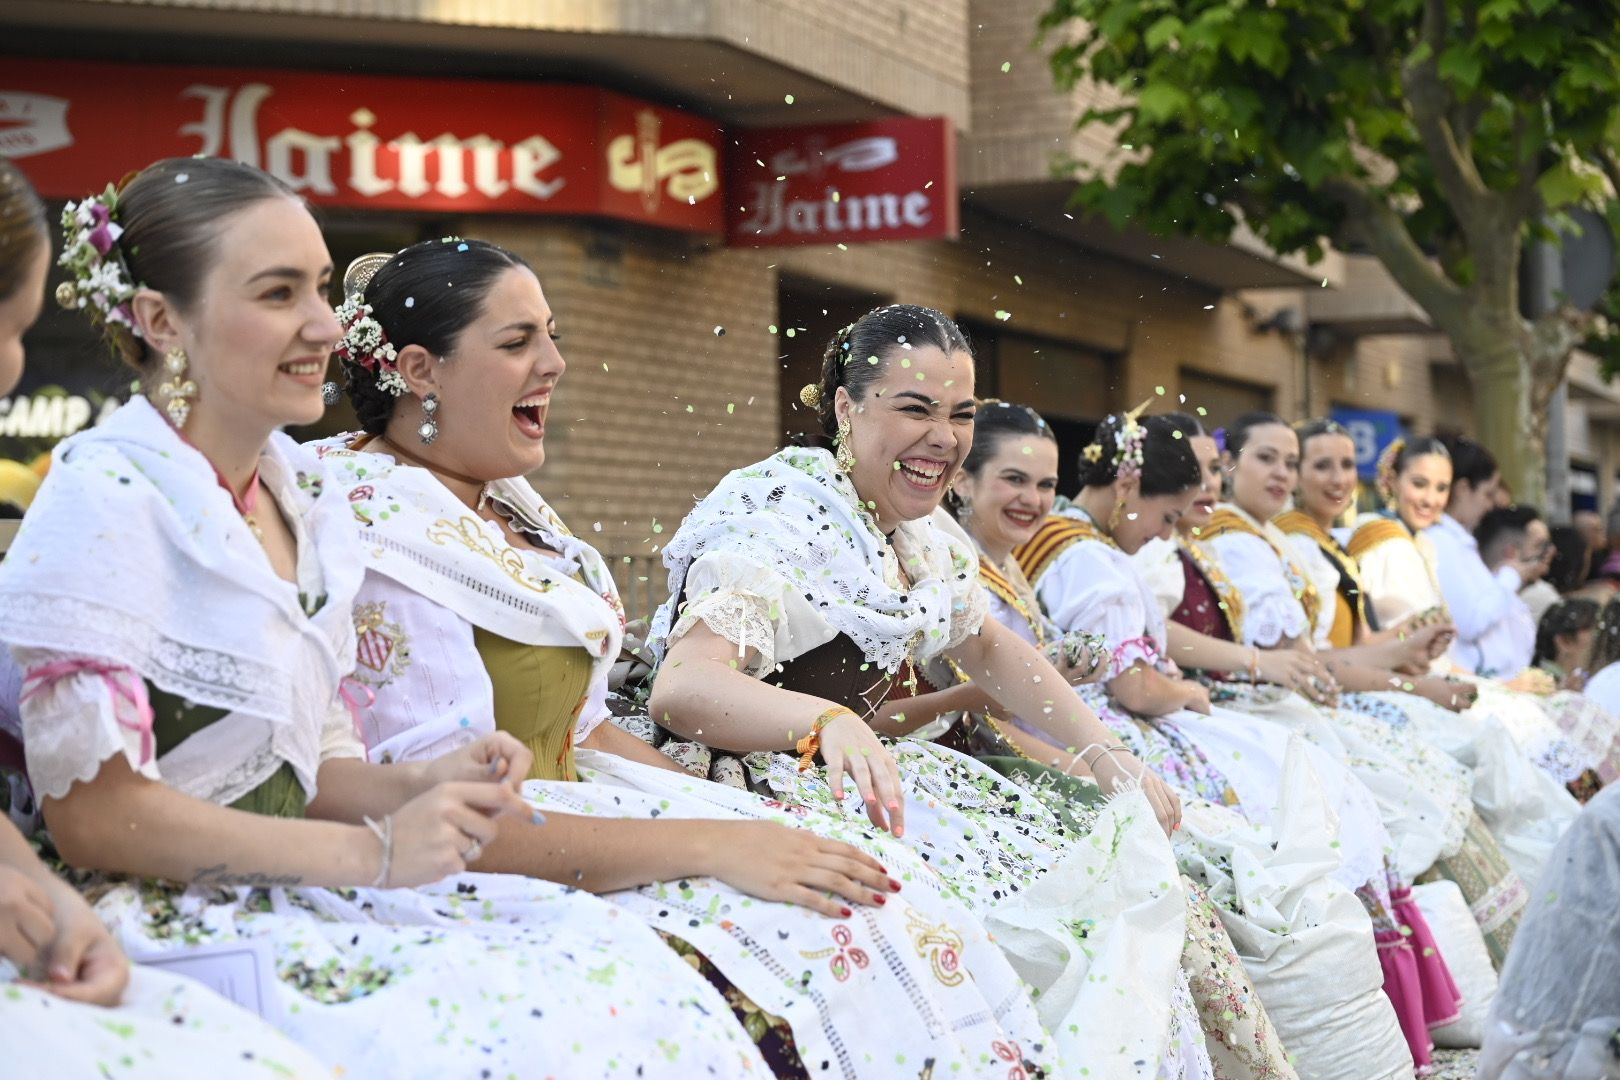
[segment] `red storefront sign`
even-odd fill
[[[859,123],[736,132],[727,151],[727,241],[742,246],[851,243],[887,239],[954,237],[959,226],[954,130],[948,120],[937,118],[901,118]]]
[[[718,233],[723,226],[718,126],[691,115],[595,88],[565,85],[0,58],[0,155],[12,157],[47,198],[78,198],[160,158],[201,154],[231,157],[271,171],[314,203],[349,207],[437,212],[595,214],[685,231]]]

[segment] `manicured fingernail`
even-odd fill
[[[904,834],[903,826],[894,827],[893,834],[896,838],[901,838]]]
[[[543,813],[537,810],[532,812],[531,817],[532,824],[539,825],[544,824],[546,819]]]
[[[899,810],[900,804],[896,801],[890,801],[887,805],[890,810]]]
[[[852,910],[847,907],[841,907],[841,914],[844,918],[848,918],[852,916]]]
[[[60,982],[72,981],[72,972],[63,966],[52,966],[49,971],[49,975],[52,980]]]
[[[888,882],[891,891],[897,892],[901,890],[901,883],[891,877]]]
[[[873,893],[873,902],[878,905],[882,905],[886,904],[886,899],[885,895]]]

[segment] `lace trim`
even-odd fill
[[[116,608],[71,597],[30,594],[0,596],[0,625],[6,625],[6,638],[10,644],[97,657],[130,667],[165,690],[191,701],[229,711],[243,710],[277,720],[293,715],[293,702],[289,677],[260,662],[215,650],[194,647],[164,636],[150,623]]]
[[[1276,598],[1275,602],[1249,608],[1244,626],[1245,636],[1250,644],[1265,648],[1275,647],[1283,639],[1296,639],[1304,636],[1311,627],[1301,606],[1291,598]]]
[[[770,616],[771,605],[758,595],[737,590],[726,590],[712,593],[689,604],[667,639],[672,645],[699,621],[714,633],[737,646],[739,666],[749,648],[755,650],[757,659],[743,670],[751,676],[759,677],[776,667],[775,625]]]
[[[1140,664],[1150,667],[1156,667],[1159,660],[1159,651],[1156,643],[1152,637],[1144,635],[1123,642],[1113,650],[1108,681],[1116,678]]]

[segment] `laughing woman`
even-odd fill
[[[566,367],[557,344],[557,320],[534,272],[522,259],[488,242],[423,242],[393,255],[368,256],[350,270],[339,354],[364,433],[323,443],[324,460],[350,505],[369,569],[358,598],[359,674],[375,695],[360,721],[373,761],[414,762],[498,729],[525,743],[535,754],[524,795],[545,811],[544,823],[510,819],[474,861],[476,869],[557,881],[602,894],[657,929],[722,989],[777,1076],[919,1076],[929,1067],[963,1077],[1056,1068],[1052,1047],[1017,976],[974,919],[904,847],[835,817],[785,808],[692,776],[605,718],[608,670],[619,654],[624,614],[602,556],[571,533],[525,477],[543,466],[551,400]]]
[[[1444,517],[1452,481],[1452,461],[1444,444],[1434,438],[1395,440],[1380,457],[1377,481],[1390,513],[1363,515],[1346,544],[1359,566],[1370,609],[1382,628],[1415,630],[1433,623],[1450,627],[1450,619],[1436,575],[1434,545],[1424,533]],[[1443,658],[1434,661],[1434,670],[1467,680],[1479,691],[1475,706],[1502,721],[1520,747],[1541,767],[1583,799],[1620,774],[1620,717],[1611,716],[1580,695],[1565,691],[1548,694],[1523,693],[1495,680],[1457,673]]]
[[[345,493],[322,480],[320,463],[276,429],[320,416],[320,377],[340,330],[324,295],[331,262],[316,223],[300,198],[266,173],[227,160],[195,158],[159,161],[126,184],[68,210],[66,254],[78,285],[59,298],[83,304],[146,388],[105,423],[64,442],[0,573],[0,635],[26,674],[20,715],[28,772],[53,843],[127,947],[180,955],[192,944],[256,943],[268,950],[269,986],[283,1029],[329,1065],[351,1075],[440,1076],[472,1072],[601,1075],[759,1076],[765,1065],[724,1013],[724,1001],[647,928],[587,894],[526,881],[520,920],[480,905],[484,888],[511,896],[510,882],[460,872],[506,814],[532,814],[516,792],[533,755],[509,736],[493,732],[445,756],[402,768],[367,764],[348,708],[355,651],[352,602],[363,575]]]
[[[805,392],[837,450],[789,449],[727,476],[690,514],[664,550],[672,595],[655,619],[652,643],[661,656],[650,703],[653,715],[681,736],[746,755],[753,782],[791,805],[826,810],[858,807],[936,867],[991,928],[1038,991],[1041,1012],[1068,1059],[1098,1076],[1208,1075],[1209,1066],[1185,980],[1179,973],[1184,900],[1167,840],[1181,811],[1169,789],[1150,774],[1133,790],[1138,764],[1070,692],[1063,676],[1029,645],[987,616],[973,552],[930,522],[951,477],[971,445],[975,405],[972,355],[956,324],[932,309],[895,304],[869,313],[836,335],[824,355],[821,379]],[[1008,713],[1033,717],[1055,744],[1076,751],[1114,799],[1096,813],[1090,837],[1079,837],[1033,793],[955,751],[912,739],[886,743],[878,734],[904,735],[924,718],[880,712],[886,702],[919,690],[918,667],[943,653]]]

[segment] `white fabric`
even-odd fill
[[[1331,811],[1318,795],[1308,745],[1294,738],[1281,765],[1280,805],[1268,829],[1244,828],[1218,808],[1194,801],[1186,806],[1177,851],[1183,871],[1206,887],[1300,1076],[1320,1080],[1409,1080],[1415,1067],[1389,998],[1382,991],[1383,975],[1374,949],[1367,947],[1373,928],[1364,907],[1333,871],[1340,858]]]
[[[1435,572],[1457,633],[1451,648],[1451,658],[1465,670],[1489,677],[1510,678],[1531,665],[1535,642],[1535,626],[1527,605],[1517,596],[1523,582],[1515,568],[1506,565],[1493,572],[1484,563],[1475,537],[1448,514],[1436,525],[1423,532],[1436,549]]]
[[[1177,543],[1173,539],[1155,538],[1150,540],[1131,556],[1138,573],[1146,583],[1154,596],[1160,611],[1167,614],[1175,611],[1184,599],[1186,579]]]
[[[1610,664],[1591,676],[1582,691],[1585,696],[1593,701],[1609,714],[1620,716],[1620,664]]]
[[[204,456],[184,442],[144,398],[136,398],[106,423],[64,441],[55,451],[52,468],[0,570],[0,636],[25,670],[44,661],[79,656],[113,663],[190,702],[225,710],[228,715],[164,755],[162,777],[200,797],[225,799],[251,789],[286,761],[311,798],[322,754],[357,754],[358,745],[336,733],[339,682],[351,665],[355,639],[348,612],[361,575],[354,547],[339,524],[348,512],[339,493],[323,489],[319,463],[282,435],[273,435],[259,464],[263,499],[275,498],[299,541],[298,585],[278,577]],[[147,777],[159,776],[157,762],[140,762],[140,742],[114,719],[134,720],[99,677],[81,674],[64,679],[20,707],[31,778],[40,796],[61,797],[74,781],[92,778],[106,758],[119,753]],[[326,598],[313,617],[305,614],[300,595]],[[318,725],[294,721],[307,715],[327,718]]]
[[[371,759],[380,762],[439,756],[494,731],[493,688],[474,643],[474,626],[524,644],[583,648],[592,661],[592,676],[573,738],[578,743],[607,718],[607,682],[622,641],[624,618],[616,587],[598,551],[572,534],[524,477],[490,483],[489,497],[510,514],[514,526],[558,554],[509,543],[500,525],[475,515],[425,468],[396,463],[391,456],[346,447],[352,436],[339,436],[316,444],[326,468],[349,502],[367,572],[355,605],[361,631],[355,677],[371,688],[376,700],[360,710],[361,729]]]
[[[1236,505],[1223,504],[1220,508],[1237,514],[1258,530],[1267,533],[1269,539],[1234,531],[1201,541],[1201,545],[1221,566],[1243,599],[1244,615],[1242,622],[1243,644],[1269,648],[1306,636],[1311,632],[1304,609],[1297,597],[1291,576],[1296,570],[1279,557],[1271,543],[1287,546],[1283,534],[1268,522],[1262,525]]]
[[[0,1038],[8,1077],[115,1077],[131,1080],[312,1080],[332,1077],[331,1069],[264,1021],[207,990],[201,983],[154,968],[135,966],[120,1006],[105,1008],[68,1001],[37,988],[8,981],[14,970],[0,961]]]
[[[1312,642],[1318,650],[1332,649],[1331,634],[1335,621],[1337,605],[1335,601],[1341,574],[1314,538],[1302,533],[1286,534],[1291,555],[1313,584],[1322,600],[1312,634]]]
[[[1433,571],[1434,548],[1427,535],[1417,535],[1408,543],[1392,540],[1381,543],[1358,556],[1357,561],[1363,586],[1381,628],[1392,629],[1408,618],[1445,603]],[[1358,519],[1357,529],[1372,521],[1383,520],[1380,515],[1370,514]]]
[[[1457,986],[1464,991],[1458,1020],[1430,1030],[1437,1048],[1477,1048],[1482,1044],[1489,1011],[1498,986],[1498,978],[1478,925],[1458,885],[1454,881],[1442,880],[1413,886],[1411,892]]]
[[[1539,626],[1539,621],[1546,611],[1561,601],[1562,597],[1557,588],[1545,579],[1541,578],[1521,588],[1518,595],[1527,607],[1533,624]]]
[[[739,646],[739,656],[751,646],[775,663],[785,663],[844,633],[871,663],[895,672],[908,655],[921,662],[956,646],[982,624],[988,601],[978,581],[976,552],[955,537],[936,530],[929,519],[900,523],[887,538],[864,509],[848,477],[834,467],[830,452],[790,447],[755,465],[732,472],[692,510],[663,551],[672,595],[654,617],[648,643],[658,657],[698,620]],[[751,665],[749,674],[760,675],[773,665],[761,662]],[[773,629],[769,643],[761,640],[766,623]],[[740,642],[727,631],[751,636]]]

